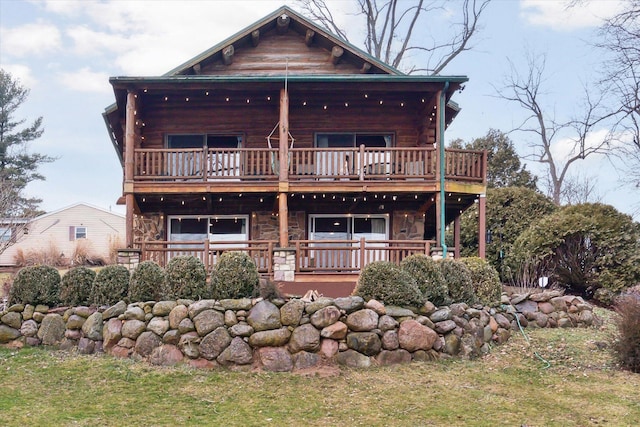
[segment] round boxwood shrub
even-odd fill
[[[60,300],[62,304],[71,306],[86,305],[90,303],[90,297],[91,291],[96,275],[95,271],[83,266],[79,266],[71,269],[65,274],[62,276],[60,290]]]
[[[166,286],[166,278],[164,270],[158,264],[153,261],[142,261],[135,269],[130,279],[128,291],[128,297],[130,302],[141,301],[149,301],[147,300],[158,301],[162,300],[167,297]]]
[[[12,304],[42,304],[51,306],[56,305],[59,301],[61,275],[55,267],[39,265],[37,266],[28,266],[23,268],[17,273],[9,294],[9,299]]]
[[[414,278],[418,287],[426,299],[436,305],[442,305],[447,303],[448,293],[446,282],[438,265],[432,258],[421,254],[415,254],[407,257],[401,262],[400,267]]]
[[[499,305],[502,293],[502,284],[499,278],[499,274],[495,268],[485,260],[478,257],[461,258],[462,263],[467,266],[471,274],[472,283],[475,295],[480,303],[484,305],[495,306]]]
[[[374,299],[389,305],[419,307],[424,304],[424,297],[411,274],[392,263],[387,261],[377,261],[367,265],[361,272],[355,289],[353,294],[361,297],[366,300]]]
[[[194,256],[178,256],[171,259],[165,269],[169,293],[175,298],[183,298],[197,300],[211,298],[211,290],[206,281],[207,274],[204,265],[199,259]]]
[[[437,261],[446,282],[450,300],[454,302],[464,302],[468,304],[473,304],[477,301],[474,292],[471,273],[464,263],[458,260],[448,258]]]
[[[220,299],[252,297],[259,285],[259,274],[255,263],[249,255],[243,252],[226,252],[221,255],[211,275],[211,294],[213,299]]]
[[[126,267],[119,265],[109,265],[98,271],[91,292],[91,302],[97,305],[112,305],[127,298],[130,274]]]

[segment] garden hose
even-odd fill
[[[528,344],[531,345],[531,343],[522,326],[520,322],[517,313],[514,309],[514,316],[517,323],[520,331]],[[536,358],[537,358],[546,365],[541,369],[547,369],[551,367],[551,364],[547,360],[540,356],[538,352],[534,350],[533,353]],[[505,311],[507,306],[503,304],[502,306]]]

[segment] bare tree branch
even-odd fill
[[[471,49],[470,42],[478,32],[481,16],[491,0],[463,0],[454,2],[445,0],[417,0],[412,3],[398,0],[356,0],[359,8],[358,14],[366,19],[367,33],[364,42],[365,49],[371,55],[396,68],[404,67],[408,73],[426,72],[430,74],[439,74],[456,57],[462,52]],[[422,36],[419,42],[414,39],[416,28],[429,29],[425,19],[432,13],[450,6],[453,4],[460,4],[461,23],[450,26],[456,30],[453,35],[443,37],[440,33],[432,35],[430,44],[425,44],[426,37]],[[303,12],[349,42],[346,31],[340,29],[324,0],[301,0]],[[407,54],[413,52],[425,57],[425,66],[407,65]]]
[[[496,88],[498,97],[517,104],[524,110],[529,113],[519,126],[513,130],[531,133],[537,135],[531,146],[534,150],[534,154],[528,157],[546,166],[548,192],[556,204],[560,204],[566,197],[566,178],[573,163],[597,154],[608,155],[613,133],[609,133],[598,140],[592,138],[594,127],[601,124],[616,113],[601,113],[602,96],[594,100],[586,89],[581,115],[564,122],[557,122],[553,115],[549,115],[541,103],[544,97],[542,90],[546,59],[544,55],[537,59],[531,53],[528,57],[528,71],[523,77],[511,62],[511,74],[505,78],[504,88]],[[557,158],[557,144],[565,144],[564,151],[569,154],[563,159]]]

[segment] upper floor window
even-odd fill
[[[232,134],[175,134],[171,135],[167,135],[167,148],[172,148],[176,149],[185,148],[240,148],[242,145],[242,135]]]
[[[393,135],[389,133],[385,134],[363,133],[318,133],[316,136],[316,144],[317,148],[358,147],[361,145],[368,147],[392,147]]]
[[[9,227],[0,227],[0,242],[7,242],[11,240],[12,234],[12,229]]]
[[[85,226],[70,226],[69,229],[69,240],[87,239],[87,227]]]

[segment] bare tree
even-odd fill
[[[406,65],[407,73],[421,73],[438,74],[459,54],[471,48],[470,41],[478,31],[481,16],[491,0],[464,0],[456,2],[441,0],[433,1],[417,0],[412,2],[396,0],[356,0],[358,4],[358,15],[365,17],[367,33],[364,42],[365,49],[371,55],[396,68],[400,67],[408,55],[415,53],[426,55],[426,66]],[[433,34],[429,37],[421,36],[419,43],[413,39],[418,28],[422,31],[431,28],[425,21],[429,14],[453,4],[461,4],[461,22],[454,25],[455,31],[453,35],[441,39],[440,34]],[[337,24],[329,6],[325,0],[300,0],[303,10],[307,14],[345,40],[349,41],[347,32]]]
[[[562,188],[561,197],[561,202],[566,205],[572,205],[588,203],[597,203],[602,202],[602,195],[597,191],[598,181],[596,177],[580,173],[566,175]]]
[[[14,182],[8,179],[0,178],[0,255],[8,248],[19,241],[24,235],[28,233],[30,221],[37,216],[38,212],[32,209],[22,211],[20,216],[16,216],[15,213],[19,204],[21,189],[17,188]]]
[[[601,85],[606,92],[613,96],[612,109],[618,116],[617,129],[622,142],[620,156],[627,168],[624,180],[636,187],[640,187],[640,0],[629,0],[624,3],[625,7],[621,12],[606,20],[600,29],[601,41],[596,45],[602,49],[606,59],[603,68],[604,73]]]
[[[518,104],[529,114],[515,130],[535,134],[535,140],[530,144],[535,153],[524,157],[545,165],[547,169],[548,192],[556,204],[561,204],[567,174],[573,164],[590,156],[601,154],[607,155],[612,137],[611,133],[596,141],[590,138],[595,127],[615,114],[602,112],[602,96],[594,99],[586,89],[580,116],[572,118],[564,122],[556,120],[553,114],[548,112],[543,105],[544,94],[542,90],[546,56],[535,58],[531,53],[528,58],[528,71],[522,76],[511,62],[511,74],[506,77],[504,88],[496,89],[499,97]],[[557,158],[556,144],[567,144],[562,151],[568,153],[567,158]]]

